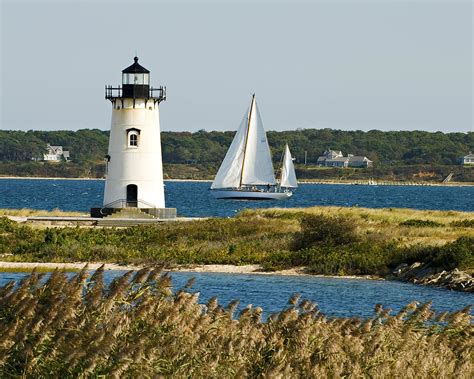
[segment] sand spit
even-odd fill
[[[304,267],[300,267],[283,270],[273,271],[262,271],[261,265],[244,265],[240,266],[232,265],[178,265],[163,270],[168,272],[213,273],[240,274],[272,275],[293,276],[328,277],[334,278],[357,279],[361,279],[382,280],[382,278],[370,276],[338,276],[316,275],[306,273]],[[35,269],[53,269],[79,270],[87,265],[90,270],[95,270],[104,264],[104,270],[118,270],[131,271],[140,269],[144,266],[126,265],[121,265],[113,263],[88,263],[84,262],[68,263],[44,262],[14,262],[0,261],[0,272],[5,269],[11,272],[17,269],[22,272]]]

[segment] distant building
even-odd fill
[[[349,167],[370,167],[373,165],[373,161],[364,156],[356,156],[348,154],[349,162]]]
[[[343,157],[343,155],[341,151],[337,151],[329,149],[324,152],[322,156],[318,157],[317,162],[318,166],[337,167],[348,167],[349,161],[348,157]]]
[[[371,167],[374,163],[366,157],[360,156],[355,156],[349,153],[345,158],[341,151],[336,151],[329,149],[324,152],[322,156],[318,157],[317,163],[319,166],[332,167],[340,167],[344,168],[349,167]]]
[[[64,151],[62,146],[53,146],[49,144],[47,144],[46,150],[47,150],[46,154],[43,154],[43,160],[46,161],[58,161],[65,160],[65,161],[69,160],[70,156],[70,155],[69,151],[65,150]]]
[[[474,154],[472,153],[467,154],[469,155],[464,156],[462,160],[464,166],[465,165],[474,165]]]

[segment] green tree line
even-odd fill
[[[275,163],[280,160],[285,143],[289,144],[291,150],[298,163],[302,163],[306,152],[308,163],[316,163],[317,158],[327,149],[341,150],[345,154],[350,154],[366,156],[377,164],[406,165],[424,164],[443,165],[459,165],[461,157],[474,150],[474,132],[464,133],[451,133],[416,131],[347,131],[327,129],[305,129],[301,130],[277,132],[267,132]],[[59,145],[70,151],[72,160],[76,162],[103,160],[107,150],[109,132],[96,129],[83,129],[76,131],[0,131],[0,161],[28,161],[35,157],[41,157],[46,148],[46,144]],[[165,162],[174,164],[193,163],[218,165],[222,160],[236,132],[199,131],[195,132],[162,132],[163,158]]]

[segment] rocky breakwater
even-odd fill
[[[410,265],[405,263],[401,264],[395,268],[392,273],[394,279],[417,284],[437,286],[453,290],[474,293],[474,279],[471,275],[456,268],[451,270],[444,270],[438,267],[432,267],[428,264],[423,264],[419,262],[416,262]]]

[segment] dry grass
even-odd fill
[[[262,309],[249,306],[236,318],[232,316],[238,303],[234,302],[223,308],[212,298],[205,307],[198,304],[198,295],[187,292],[186,288],[172,294],[170,277],[161,275],[159,269],[138,271],[132,279],[131,272],[104,288],[103,271],[99,269],[87,283],[85,269],[68,281],[63,273],[55,271],[44,285],[39,274],[34,274],[23,280],[19,287],[9,284],[0,289],[0,368],[4,377],[66,377],[106,375],[110,377],[156,377],[160,376],[221,378],[226,377],[274,377],[278,378],[307,377],[382,377],[471,378],[472,366],[473,331],[468,308],[451,314],[435,315],[428,304],[419,307],[413,302],[395,316],[378,305],[372,318],[365,320],[353,318],[326,318],[314,304],[295,295],[289,302],[289,306],[265,322],[261,322]]]
[[[30,209],[26,208],[20,209],[7,209],[3,208],[5,209],[0,209],[0,216],[12,216],[25,217],[44,216],[61,217],[59,216],[70,217],[79,216],[77,217],[89,216],[89,213],[77,212],[69,212],[60,210],[56,208],[51,211]]]
[[[145,269],[116,279],[107,289],[104,285],[103,272],[100,268],[88,282],[85,269],[68,281],[65,275],[56,270],[43,285],[40,274],[34,274],[23,280],[17,288],[11,283],[0,289],[0,368],[4,377],[94,377],[102,375],[109,377],[204,377],[208,378],[239,377],[297,378],[304,377],[345,377],[472,378],[473,330],[469,308],[448,314],[435,315],[428,304],[418,306],[414,302],[394,316],[378,305],[372,318],[364,320],[353,318],[326,318],[313,303],[295,296],[290,299],[288,307],[265,322],[261,321],[262,309],[249,306],[237,317],[233,316],[237,303],[233,302],[224,308],[219,305],[217,299],[211,299],[204,308],[198,302],[198,295],[189,293],[186,287],[172,294],[170,276],[161,275],[159,269]]]
[[[378,241],[393,241],[399,246],[409,246],[417,244],[439,246],[455,240],[463,236],[474,237],[474,227],[453,226],[452,223],[467,220],[474,223],[474,212],[417,210],[393,208],[385,209],[375,209],[352,207],[336,207],[332,206],[327,207],[293,208],[289,209],[281,208],[262,209],[255,211],[246,211],[242,214],[249,214],[253,212],[263,217],[281,217],[281,215],[295,215],[295,221],[299,215],[308,214],[341,217],[350,220],[356,225],[359,233],[370,239]],[[419,220],[428,220],[441,224],[441,226],[420,228],[411,226],[404,226],[399,224],[412,219]]]

